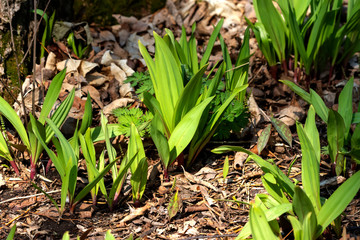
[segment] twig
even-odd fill
[[[19,104],[20,107],[21,104],[20,103],[10,90],[5,82],[4,83],[1,77],[0,80],[0,81],[5,89],[9,94],[12,98],[13,100]]]
[[[217,238],[232,237],[236,237],[239,235],[237,234],[218,234],[214,235],[201,235],[188,237],[186,238],[182,238],[178,240],[191,240],[195,239],[212,238]]]
[[[26,109],[24,99],[24,94],[22,89],[22,85],[20,77],[20,67],[18,61],[18,56],[16,50],[16,48],[13,35],[13,28],[12,23],[13,17],[13,13],[10,8],[9,0],[6,1],[7,5],[9,14],[9,23],[10,27],[11,41],[13,49],[15,59],[16,63],[17,74],[19,87],[20,89],[21,99],[23,107],[24,115],[26,126],[28,125],[28,121],[26,117]]]
[[[26,199],[33,197],[44,195],[44,193],[40,193],[38,194],[37,194],[25,196],[16,197],[5,200],[0,202],[0,204],[7,203],[5,202],[10,202],[15,200]],[[62,191],[60,190],[52,190],[54,191],[45,192],[48,194],[57,193]]]
[[[27,214],[31,209],[33,206],[30,207],[24,212],[20,215],[14,218],[7,223],[2,227],[1,226],[0,230],[4,227],[9,225],[16,220]]]
[[[29,44],[29,46],[23,57],[18,66],[20,66],[25,60],[30,51],[31,47],[29,47],[33,44],[34,38],[32,38]],[[36,25],[34,31],[38,29],[40,25],[44,15],[48,7],[50,2],[52,1],[50,0],[48,0],[48,1],[43,11],[44,13],[41,17],[39,21],[38,22],[37,27]]]

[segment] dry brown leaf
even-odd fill
[[[146,205],[142,207],[136,209],[132,211],[131,212],[130,214],[123,218],[120,222],[120,226],[124,226],[122,225],[129,221],[134,219],[139,216],[143,215],[151,206],[152,208],[151,204],[147,203],[146,204]]]
[[[236,152],[234,158],[234,169],[239,170],[241,170],[244,164],[244,163],[248,157],[248,154],[241,152]]]
[[[133,102],[136,100],[129,98],[120,98],[122,99],[118,99],[105,106],[103,109],[103,113],[106,115],[107,115],[111,114],[112,110],[120,107],[124,107],[128,105],[128,104]]]
[[[86,79],[90,85],[95,86],[93,87],[98,87],[102,85],[109,80],[108,77],[100,73],[96,72],[92,73],[91,73],[86,76]]]
[[[82,87],[82,91],[86,92],[86,93],[88,92],[89,93],[91,98],[95,101],[98,106],[102,109],[104,106],[101,100],[99,91],[97,89],[90,85],[89,85]]]
[[[296,122],[297,121],[301,121],[304,117],[306,113],[305,112],[303,109],[303,108],[296,106],[290,105],[282,109],[278,114],[278,118],[288,126],[293,126]]]

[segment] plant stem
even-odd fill
[[[270,66],[270,72],[271,76],[273,79],[277,79],[277,65],[273,65],[275,66]]]
[[[10,161],[10,163],[14,170],[17,176],[20,176],[20,173],[18,168],[15,162],[16,161]]]
[[[288,75],[288,70],[286,60],[283,60],[282,63],[282,67],[284,71],[285,75]]]

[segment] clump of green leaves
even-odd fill
[[[135,125],[139,132],[140,136],[141,137],[148,136],[150,132],[150,124],[149,124],[153,117],[152,113],[150,111],[146,111],[145,114],[142,109],[138,108],[130,108],[132,109],[124,108],[113,109],[113,113],[118,119],[119,131],[124,135],[127,137],[130,137],[130,128],[132,123]]]
[[[143,98],[143,93],[146,92],[147,92],[153,95],[155,94],[153,85],[152,84],[149,72],[147,71],[145,72],[134,72],[134,74],[133,75],[128,77],[124,82],[125,83],[130,83],[132,88],[136,89],[135,93],[138,94],[138,95],[141,101]]]
[[[265,189],[270,194],[257,194],[250,210],[250,219],[236,239],[246,239],[251,233],[254,239],[280,239],[280,226],[276,219],[285,213],[293,228],[294,239],[315,239],[319,238],[328,226],[340,215],[355,196],[360,187],[360,170],[348,179],[324,202],[320,194],[320,179],[319,175],[320,167],[320,144],[319,133],[316,127],[315,120],[315,108],[310,106],[309,113],[305,125],[298,123],[296,125],[302,152],[302,189],[282,172],[276,165],[264,160],[255,154],[240,147],[228,146],[222,146],[213,150],[214,153],[223,153],[229,151],[239,151],[247,153],[250,159],[255,161],[265,173],[261,178]]]
[[[80,39],[76,39],[74,35],[74,32],[70,32],[67,38],[67,42],[70,48],[71,46],[72,50],[77,57],[81,59],[82,58],[87,54],[88,54],[90,45],[84,41]]]
[[[314,107],[316,113],[327,125],[327,135],[328,145],[327,149],[331,160],[335,165],[335,169],[337,176],[346,169],[346,159],[350,159],[358,163],[360,162],[360,153],[359,149],[360,135],[360,128],[357,119],[359,112],[353,114],[353,90],[354,80],[352,77],[346,84],[339,96],[338,103],[338,111],[334,111],[326,106],[324,102],[318,94],[314,90],[310,89],[310,94],[292,82],[287,80],[280,80],[285,84],[290,87],[293,91]],[[353,133],[351,135],[351,125],[356,123],[357,125]]]

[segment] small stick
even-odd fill
[[[38,194],[37,194],[25,196],[16,197],[5,200],[0,202],[0,204],[7,203],[5,202],[10,202],[15,200],[26,199],[33,197],[44,195],[44,193],[40,193]],[[45,192],[48,194],[57,193],[62,191],[60,190],[52,190],[54,191]]]

